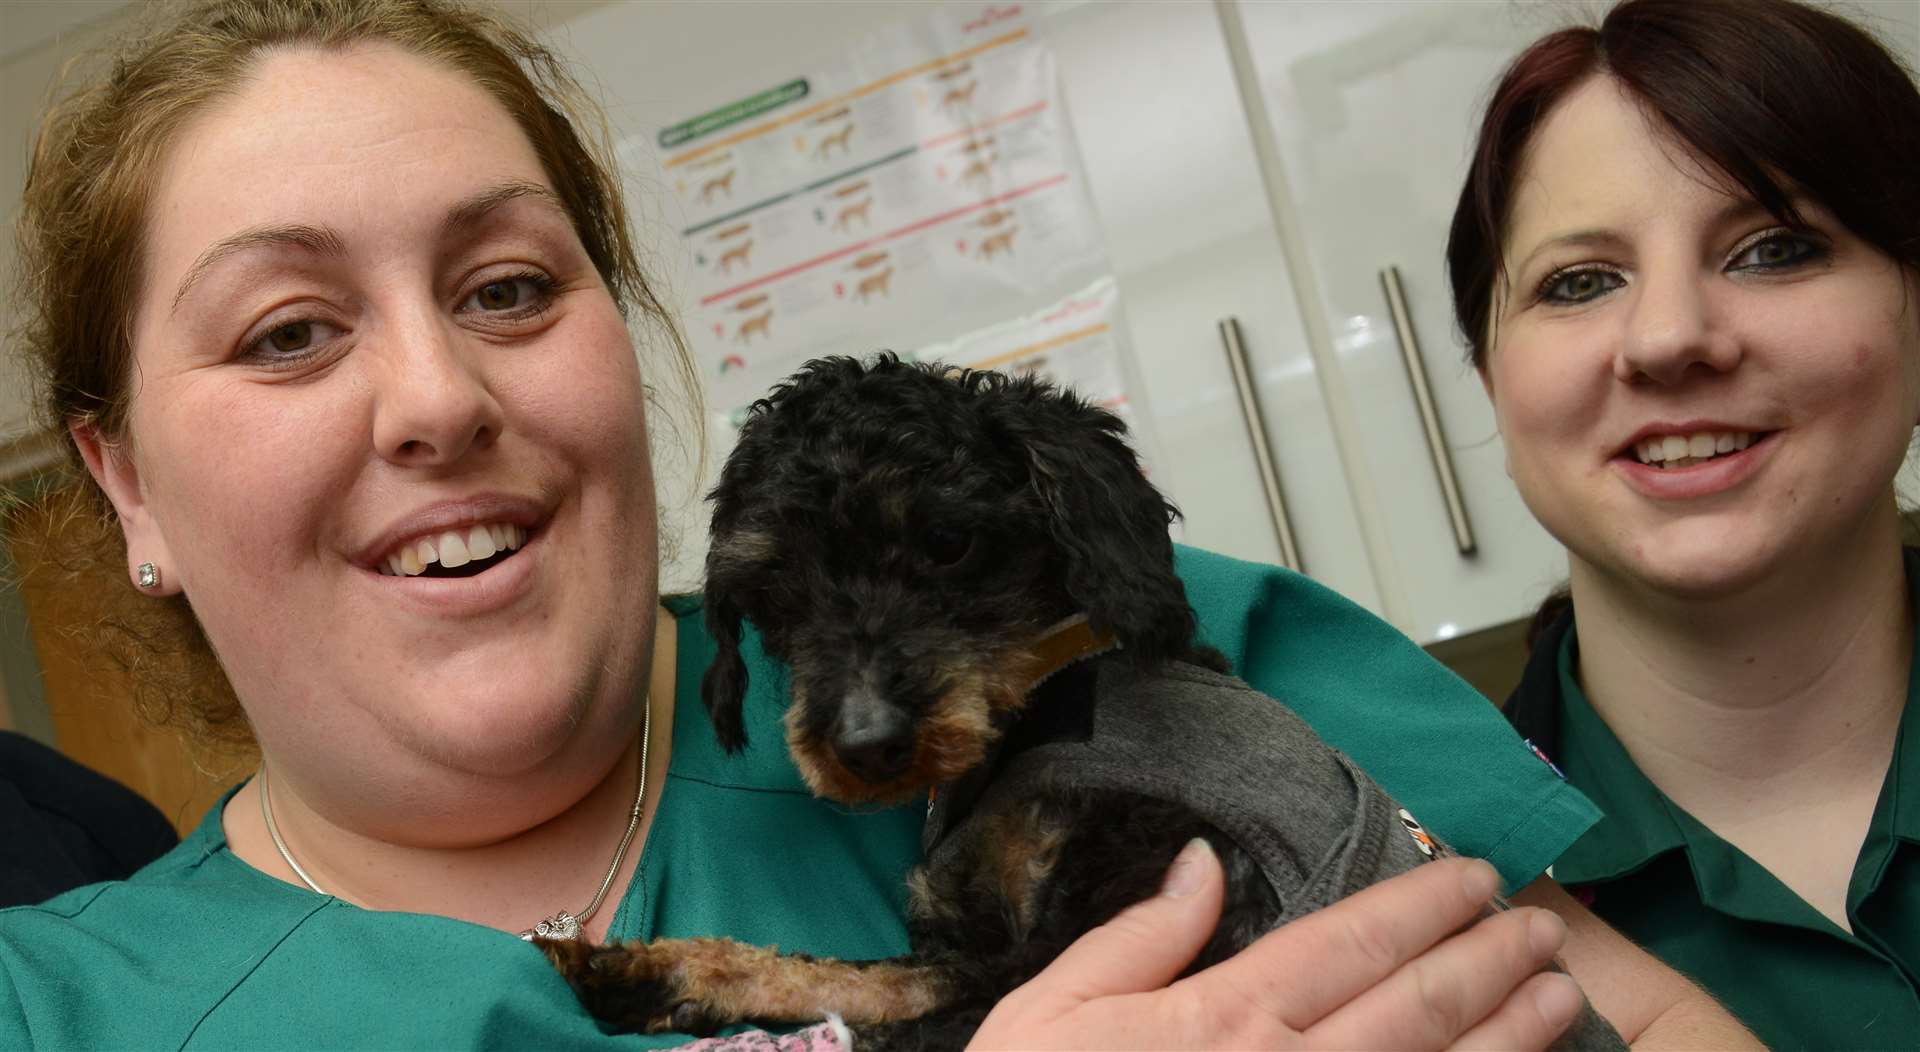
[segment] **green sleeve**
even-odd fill
[[[1332,745],[1346,753],[1424,824],[1463,854],[1487,859],[1501,872],[1508,894],[1532,881],[1601,816],[1596,807],[1530,752],[1493,705],[1391,626],[1328,589],[1299,574],[1184,547],[1176,549],[1176,566],[1199,618],[1201,639],[1224,652],[1242,678],[1292,708]]]
[[[9,1001],[0,1007],[0,1049],[247,1049],[298,1048],[381,1049],[534,1048],[559,1052],[667,1047],[678,1042],[671,1036],[608,1035],[584,1012],[568,986],[535,948],[501,932],[441,917],[359,909],[245,872],[223,851],[207,860],[211,873],[173,872],[85,889],[42,905],[0,911],[0,973],[8,977]]]
[[[23,1001],[10,970],[4,963],[0,962],[0,1034],[0,1048],[34,1048],[26,1022]]]

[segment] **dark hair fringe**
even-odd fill
[[[1546,115],[1574,88],[1596,74],[1612,75],[1663,126],[1711,165],[1728,183],[1786,223],[1800,222],[1791,204],[1796,193],[1818,202],[1855,234],[1907,267],[1920,271],[1920,197],[1913,174],[1920,171],[1920,96],[1909,70],[1868,32],[1842,17],[1789,0],[1625,0],[1610,11],[1598,28],[1570,28],[1548,35],[1520,54],[1508,68],[1488,104],[1450,230],[1447,257],[1456,318],[1474,366],[1483,365],[1492,341],[1488,327],[1505,265],[1501,247],[1526,148]]]

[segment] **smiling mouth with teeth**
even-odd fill
[[[1689,467],[1744,450],[1771,433],[1765,432],[1699,432],[1689,435],[1671,435],[1651,437],[1635,443],[1631,451],[1639,463],[1663,470]]]
[[[492,522],[444,532],[410,541],[386,558],[376,569],[382,574],[390,576],[469,577],[483,572],[510,557],[526,543],[528,532],[518,525]]]

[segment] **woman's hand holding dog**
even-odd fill
[[[1485,862],[1451,859],[1419,867],[1265,935],[1232,959],[1183,980],[1173,981],[1206,942],[1219,919],[1224,883],[1218,860],[1199,840],[1176,859],[1159,896],[1139,904],[1081,938],[1044,972],[1000,1002],[976,1034],[972,1048],[1471,1048],[1544,1049],[1573,1020],[1582,1002],[1574,982],[1563,974],[1541,971],[1565,941],[1565,925],[1547,910],[1515,909],[1473,923],[1497,888],[1497,875]]]

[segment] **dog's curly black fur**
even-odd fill
[[[1219,665],[1219,658],[1193,649],[1194,618],[1173,565],[1167,527],[1178,513],[1145,479],[1115,415],[1041,379],[904,362],[883,354],[869,365],[847,357],[817,360],[754,406],[713,493],[712,545],[707,563],[707,624],[719,648],[702,690],[722,745],[735,751],[746,742],[740,714],[747,676],[738,648],[743,618],[759,627],[767,652],[791,668],[790,745],[815,791],[842,799],[894,800],[952,778],[977,762],[979,751],[941,737],[928,741],[910,769],[876,783],[843,770],[827,743],[848,699],[885,707],[916,723],[938,716],[976,736],[980,705],[996,711],[1019,700],[995,696],[1039,632],[1077,611],[1119,639],[1132,660],[1150,664],[1178,658]]]
[[[1042,379],[907,362],[887,353],[865,362],[843,356],[815,361],[754,405],[712,494],[712,542],[707,564],[706,619],[718,652],[701,686],[717,737],[732,752],[747,742],[741,714],[748,674],[739,650],[744,621],[759,628],[766,651],[791,669],[788,745],[814,791],[841,801],[898,801],[947,783],[982,763],[1026,702],[1036,668],[1031,646],[1049,628],[1078,613],[1120,643],[1119,659],[1151,665],[1181,659],[1224,671],[1223,657],[1194,643],[1195,620],[1174,567],[1168,527],[1179,513],[1145,478],[1116,415]],[[996,840],[998,854],[915,874],[911,956],[896,962],[826,963],[716,940],[601,948],[547,943],[547,950],[597,1016],[634,1028],[698,1032],[737,1021],[803,1021],[832,1006],[853,1025],[860,1047],[961,1047],[998,998],[1035,974],[1080,934],[1155,891],[1169,861],[1192,836],[1208,836],[1229,871],[1228,917],[1195,968],[1224,957],[1270,927],[1277,908],[1266,880],[1230,840],[1178,805],[1109,793],[1061,792],[1036,801],[1023,826]],[[878,723],[902,729],[897,748],[857,771],[841,758],[847,732]]]

